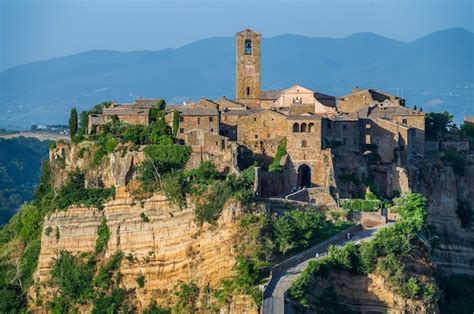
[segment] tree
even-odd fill
[[[69,128],[71,139],[75,136],[78,128],[78,119],[77,112],[76,108],[72,108],[70,115],[69,122]]]
[[[453,116],[446,111],[441,113],[431,112],[426,115],[425,126],[426,138],[429,140],[433,140],[442,141],[444,137],[444,134],[448,132],[448,128],[452,128]]]

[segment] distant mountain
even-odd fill
[[[24,65],[0,72],[0,109],[4,114],[0,116],[0,127],[28,126],[34,123],[65,123],[71,107],[86,108],[104,100],[132,101],[138,95],[149,97],[163,97],[170,102],[180,102],[188,98],[234,96],[235,74],[235,47],[233,37],[200,40],[176,49],[124,52],[98,50]],[[355,34],[342,39],[314,38],[295,35],[285,35],[262,39],[262,88],[267,89],[286,88],[296,83],[321,92],[337,95],[347,94],[354,86],[378,88],[408,98],[408,105],[422,106],[426,110],[448,110],[456,114],[458,120],[465,114],[474,114],[474,34],[464,29],[456,28],[436,32],[412,42],[406,43],[368,33]]]

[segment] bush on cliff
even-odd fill
[[[374,272],[385,277],[395,291],[405,298],[422,299],[428,300],[428,306],[436,302],[436,285],[432,282],[427,283],[423,286],[419,285],[416,273],[409,273],[405,267],[405,263],[412,259],[411,255],[416,255],[424,252],[425,256],[431,251],[430,242],[433,240],[430,235],[426,217],[425,200],[421,195],[408,193],[395,200],[398,207],[401,218],[393,225],[380,230],[371,241],[356,245],[352,243],[347,244],[343,247],[334,247],[329,250],[327,256],[318,260],[310,262],[308,266],[293,284],[290,290],[290,297],[305,309],[310,306],[306,297],[318,276],[325,276],[332,270],[345,270],[352,274],[366,274]]]
[[[275,156],[274,159],[270,165],[268,169],[269,172],[279,172],[283,170],[283,166],[280,165],[282,157],[287,154],[286,147],[287,144],[286,137],[279,145]]]

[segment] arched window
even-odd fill
[[[244,45],[244,51],[245,55],[251,55],[252,53],[252,41],[250,39],[246,39]]]
[[[302,123],[301,126],[301,132],[307,132],[307,127],[306,123]]]
[[[294,123],[293,126],[293,132],[299,132],[299,124],[298,123]]]
[[[314,133],[314,125],[315,124],[311,123],[308,125],[308,132],[312,133],[313,131]]]

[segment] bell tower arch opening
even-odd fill
[[[253,108],[258,108],[260,104],[260,49],[261,35],[258,33],[250,29],[246,29],[236,34],[236,100],[245,104]]]
[[[308,165],[304,164],[303,164],[298,167],[298,185],[300,188],[305,187],[309,188],[310,187],[312,186],[311,181],[311,169]]]

